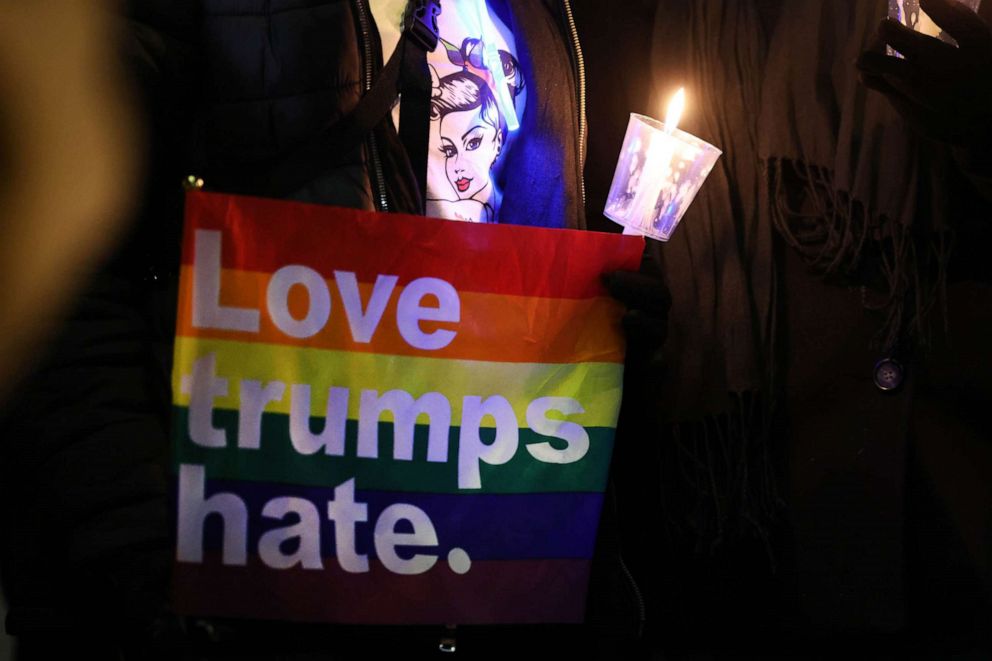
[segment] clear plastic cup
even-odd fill
[[[663,123],[643,115],[632,113],[604,213],[607,217],[631,231],[663,241],[669,240],[680,221],[722,153],[719,149],[681,130],[668,131]]]
[[[955,40],[945,32],[921,9],[919,0],[889,0],[889,17],[916,31],[938,38],[950,44],[957,45]],[[982,0],[957,0],[977,13]],[[887,54],[901,57],[901,55],[889,46]]]

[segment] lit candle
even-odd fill
[[[682,116],[685,106],[685,88],[680,88],[668,105],[663,133],[650,133],[647,156],[645,162],[643,176],[660,178],[663,184],[670,180],[671,166],[674,153],[674,142],[672,137]],[[648,226],[654,218],[654,212],[658,199],[658,191],[654,191],[653,187],[641,186],[637,193],[633,207],[634,218],[642,228]],[[625,232],[636,232],[635,228],[627,227]]]
[[[681,88],[668,104],[665,123],[640,115],[632,114],[604,214],[625,227],[624,233],[645,235],[665,241],[669,238],[721,153],[717,148],[677,128],[685,108],[685,91]]]

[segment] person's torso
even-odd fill
[[[502,1],[447,0],[439,20],[441,42],[429,57],[433,89],[426,214],[471,221],[579,226],[581,141],[576,134],[578,100],[570,55],[572,47],[559,22],[544,3],[525,4]],[[200,142],[205,153],[207,185],[226,191],[266,195],[238,182],[307,143],[348,114],[373,84],[382,65],[379,36],[398,38],[397,11],[404,2],[388,2],[386,18],[367,0],[334,0],[305,4],[284,0],[258,4],[254,13],[218,0],[206,0],[202,38],[205,74]],[[337,163],[296,199],[377,210],[402,211],[401,205],[382,204],[394,179],[406,177],[393,127],[378,126],[376,139],[366,140],[353,153],[333,155]],[[538,66],[548,81],[535,94],[533,72]],[[528,126],[528,117],[541,123],[539,135]],[[515,132],[509,110],[523,126]],[[500,209],[513,209],[506,220]]]

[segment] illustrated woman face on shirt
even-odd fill
[[[505,132],[497,105],[487,85],[475,75],[463,72],[441,79],[440,96],[434,100],[434,110],[439,116],[440,148],[445,160],[445,173],[458,200],[475,199],[478,194],[483,193],[491,186],[492,168],[502,149]]]

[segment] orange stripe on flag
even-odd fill
[[[595,232],[488,224],[464,223],[397,214],[381,215],[363,211],[285,201],[197,192],[188,193],[182,262],[189,265],[195,259],[195,230],[220,231],[223,237],[222,267],[234,270],[272,272],[288,264],[303,265],[329,276],[328,268],[357,273],[359,280],[372,281],[378,273],[396,275],[402,284],[424,275],[445,280],[458,290],[557,298],[582,298],[607,295],[599,274],[616,270],[638,271],[644,246],[643,238]]]

